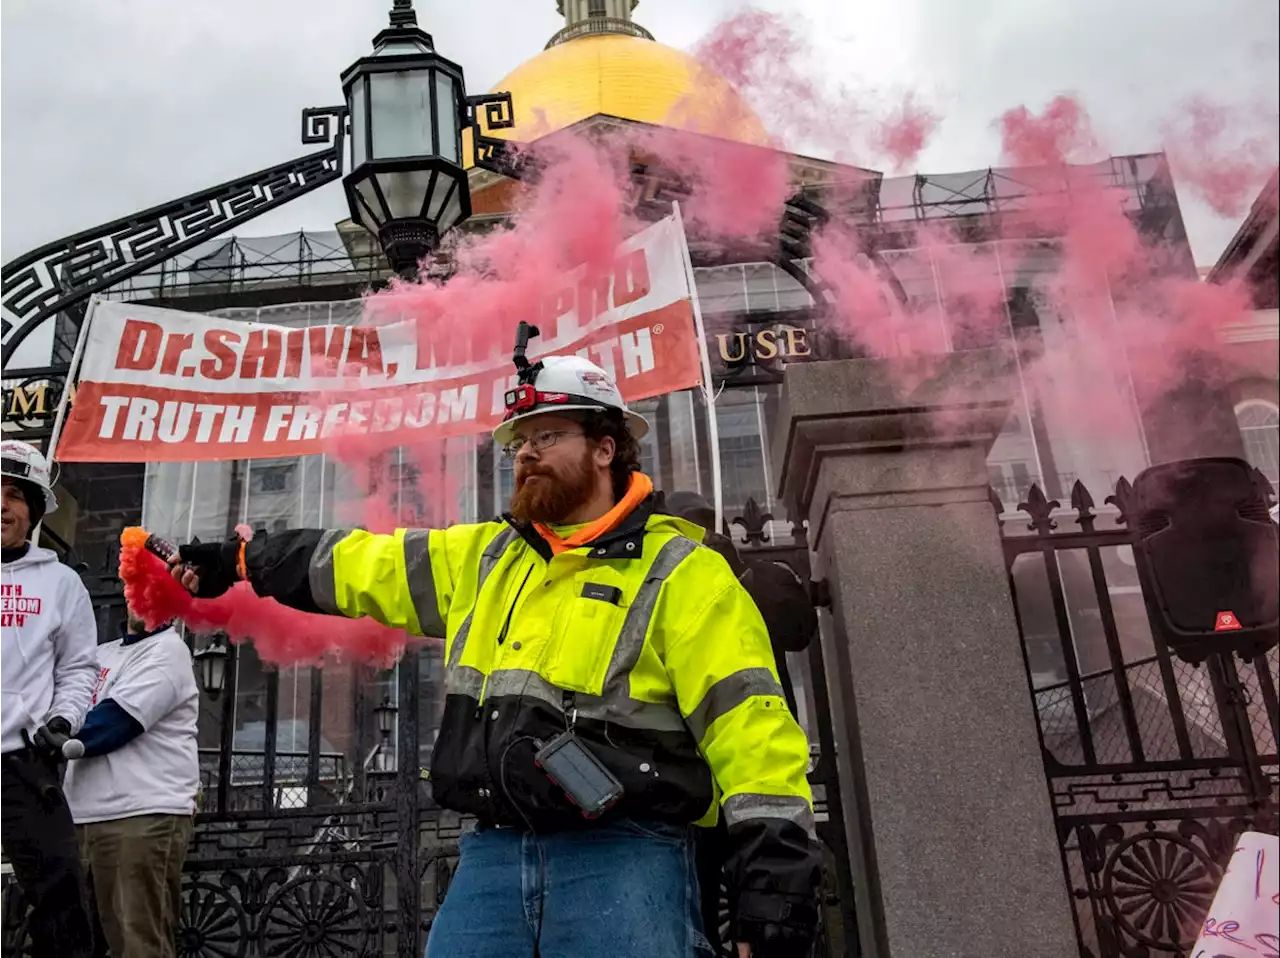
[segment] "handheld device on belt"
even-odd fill
[[[574,694],[568,691],[565,695],[565,711],[569,718],[569,728],[548,743],[541,745],[534,758],[535,764],[579,809],[584,818],[596,819],[619,801],[625,793],[622,784],[575,734],[576,710],[573,706]]]

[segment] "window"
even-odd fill
[[[588,17],[604,17],[607,15],[606,6],[606,0],[589,0],[588,5]]]
[[[1010,321],[1014,329],[1020,329],[1035,328],[1039,326],[1040,320],[1033,290],[1026,286],[1013,286],[1008,292],[1007,307]]]
[[[295,463],[280,465],[261,466],[251,469],[251,490],[255,493],[282,493],[291,491],[292,480],[295,470]]]
[[[1280,486],[1280,411],[1275,404],[1260,400],[1251,400],[1239,404],[1234,411],[1243,441],[1246,459],[1266,476],[1274,487]]]
[[[1022,497],[1027,495],[1034,481],[1031,476],[1027,463],[1023,462],[1013,462],[1011,466],[1014,487],[1018,496]]]
[[[1025,461],[1014,461],[1010,462],[989,462],[987,466],[989,483],[1001,500],[1007,511],[1014,511],[1020,502],[1026,501],[1031,485],[1038,480],[1032,470],[1030,463]]]
[[[761,421],[759,414],[759,399],[753,390],[729,398],[724,395],[716,406],[719,436],[724,515],[729,519],[740,513],[749,498],[754,498],[762,508],[769,509],[769,503]]]

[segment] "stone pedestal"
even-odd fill
[[[859,929],[865,958],[1070,958],[1078,954],[996,518],[987,496],[986,456],[1006,418],[1016,388],[1014,356],[998,349],[931,357],[926,364],[904,360],[853,360],[792,366],[787,370],[772,462],[782,497],[808,519],[815,567],[830,585],[835,626],[824,639],[846,833],[853,866]]]

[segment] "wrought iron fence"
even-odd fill
[[[307,808],[310,789],[313,785],[336,794],[352,787],[353,782],[344,753],[325,752],[318,754],[317,775],[314,781],[307,776],[310,766],[309,753],[305,751],[277,751],[274,756],[273,792],[269,801],[264,801],[263,792],[268,756],[266,750],[232,750],[229,766],[228,810]],[[223,773],[219,749],[201,748],[199,752],[199,772],[200,788],[197,804],[198,812],[213,811],[219,778]]]
[[[859,953],[853,892],[854,884],[836,765],[836,749],[821,641],[815,636],[804,654],[808,668],[800,680],[806,702],[810,704],[811,761],[808,778],[813,791],[817,834],[823,846],[824,864],[821,891],[821,929],[816,955],[831,958],[853,958]],[[733,517],[728,524],[741,555],[750,562],[775,562],[790,569],[815,599],[815,606],[830,605],[821,585],[812,583],[805,521],[792,522],[788,534],[778,535],[780,524],[752,498],[748,499],[740,515]]]
[[[1126,520],[1130,486],[1123,477],[1101,513],[1081,482],[1073,486],[1069,511],[1034,487],[1018,508],[1031,519],[1027,524],[1005,522],[1005,558],[1024,643],[1028,677],[1037,715],[1044,764],[1082,958],[1125,958],[1186,955],[1193,943],[1239,833],[1248,829],[1276,831],[1280,715],[1276,693],[1277,649],[1245,661],[1220,653],[1195,666],[1173,656],[1149,623],[1144,569]],[[1037,647],[1027,623],[1053,621],[1052,642],[1062,676],[1046,680],[1043,625],[1036,632],[1043,645]],[[991,498],[998,513],[1005,511],[994,491]]]

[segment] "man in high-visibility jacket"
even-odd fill
[[[656,511],[651,481],[639,471],[639,440],[648,429],[603,370],[576,356],[549,357],[531,366],[517,349],[520,386],[507,395],[507,418],[493,435],[516,465],[511,511],[501,521],[381,535],[355,530],[299,530],[256,537],[249,543],[184,545],[174,573],[197,596],[217,595],[245,577],[257,592],[303,610],[376,619],[415,634],[445,637],[446,703],[430,771],[437,803],[476,817],[479,827],[462,839],[459,866],[430,932],[427,958],[625,958],[680,958],[709,953],[702,931],[690,826],[724,816],[732,846],[727,869],[739,955],[807,956],[816,930],[820,861],[807,776],[808,742],[786,706],[762,617],[721,556],[697,543],[701,529]]]

